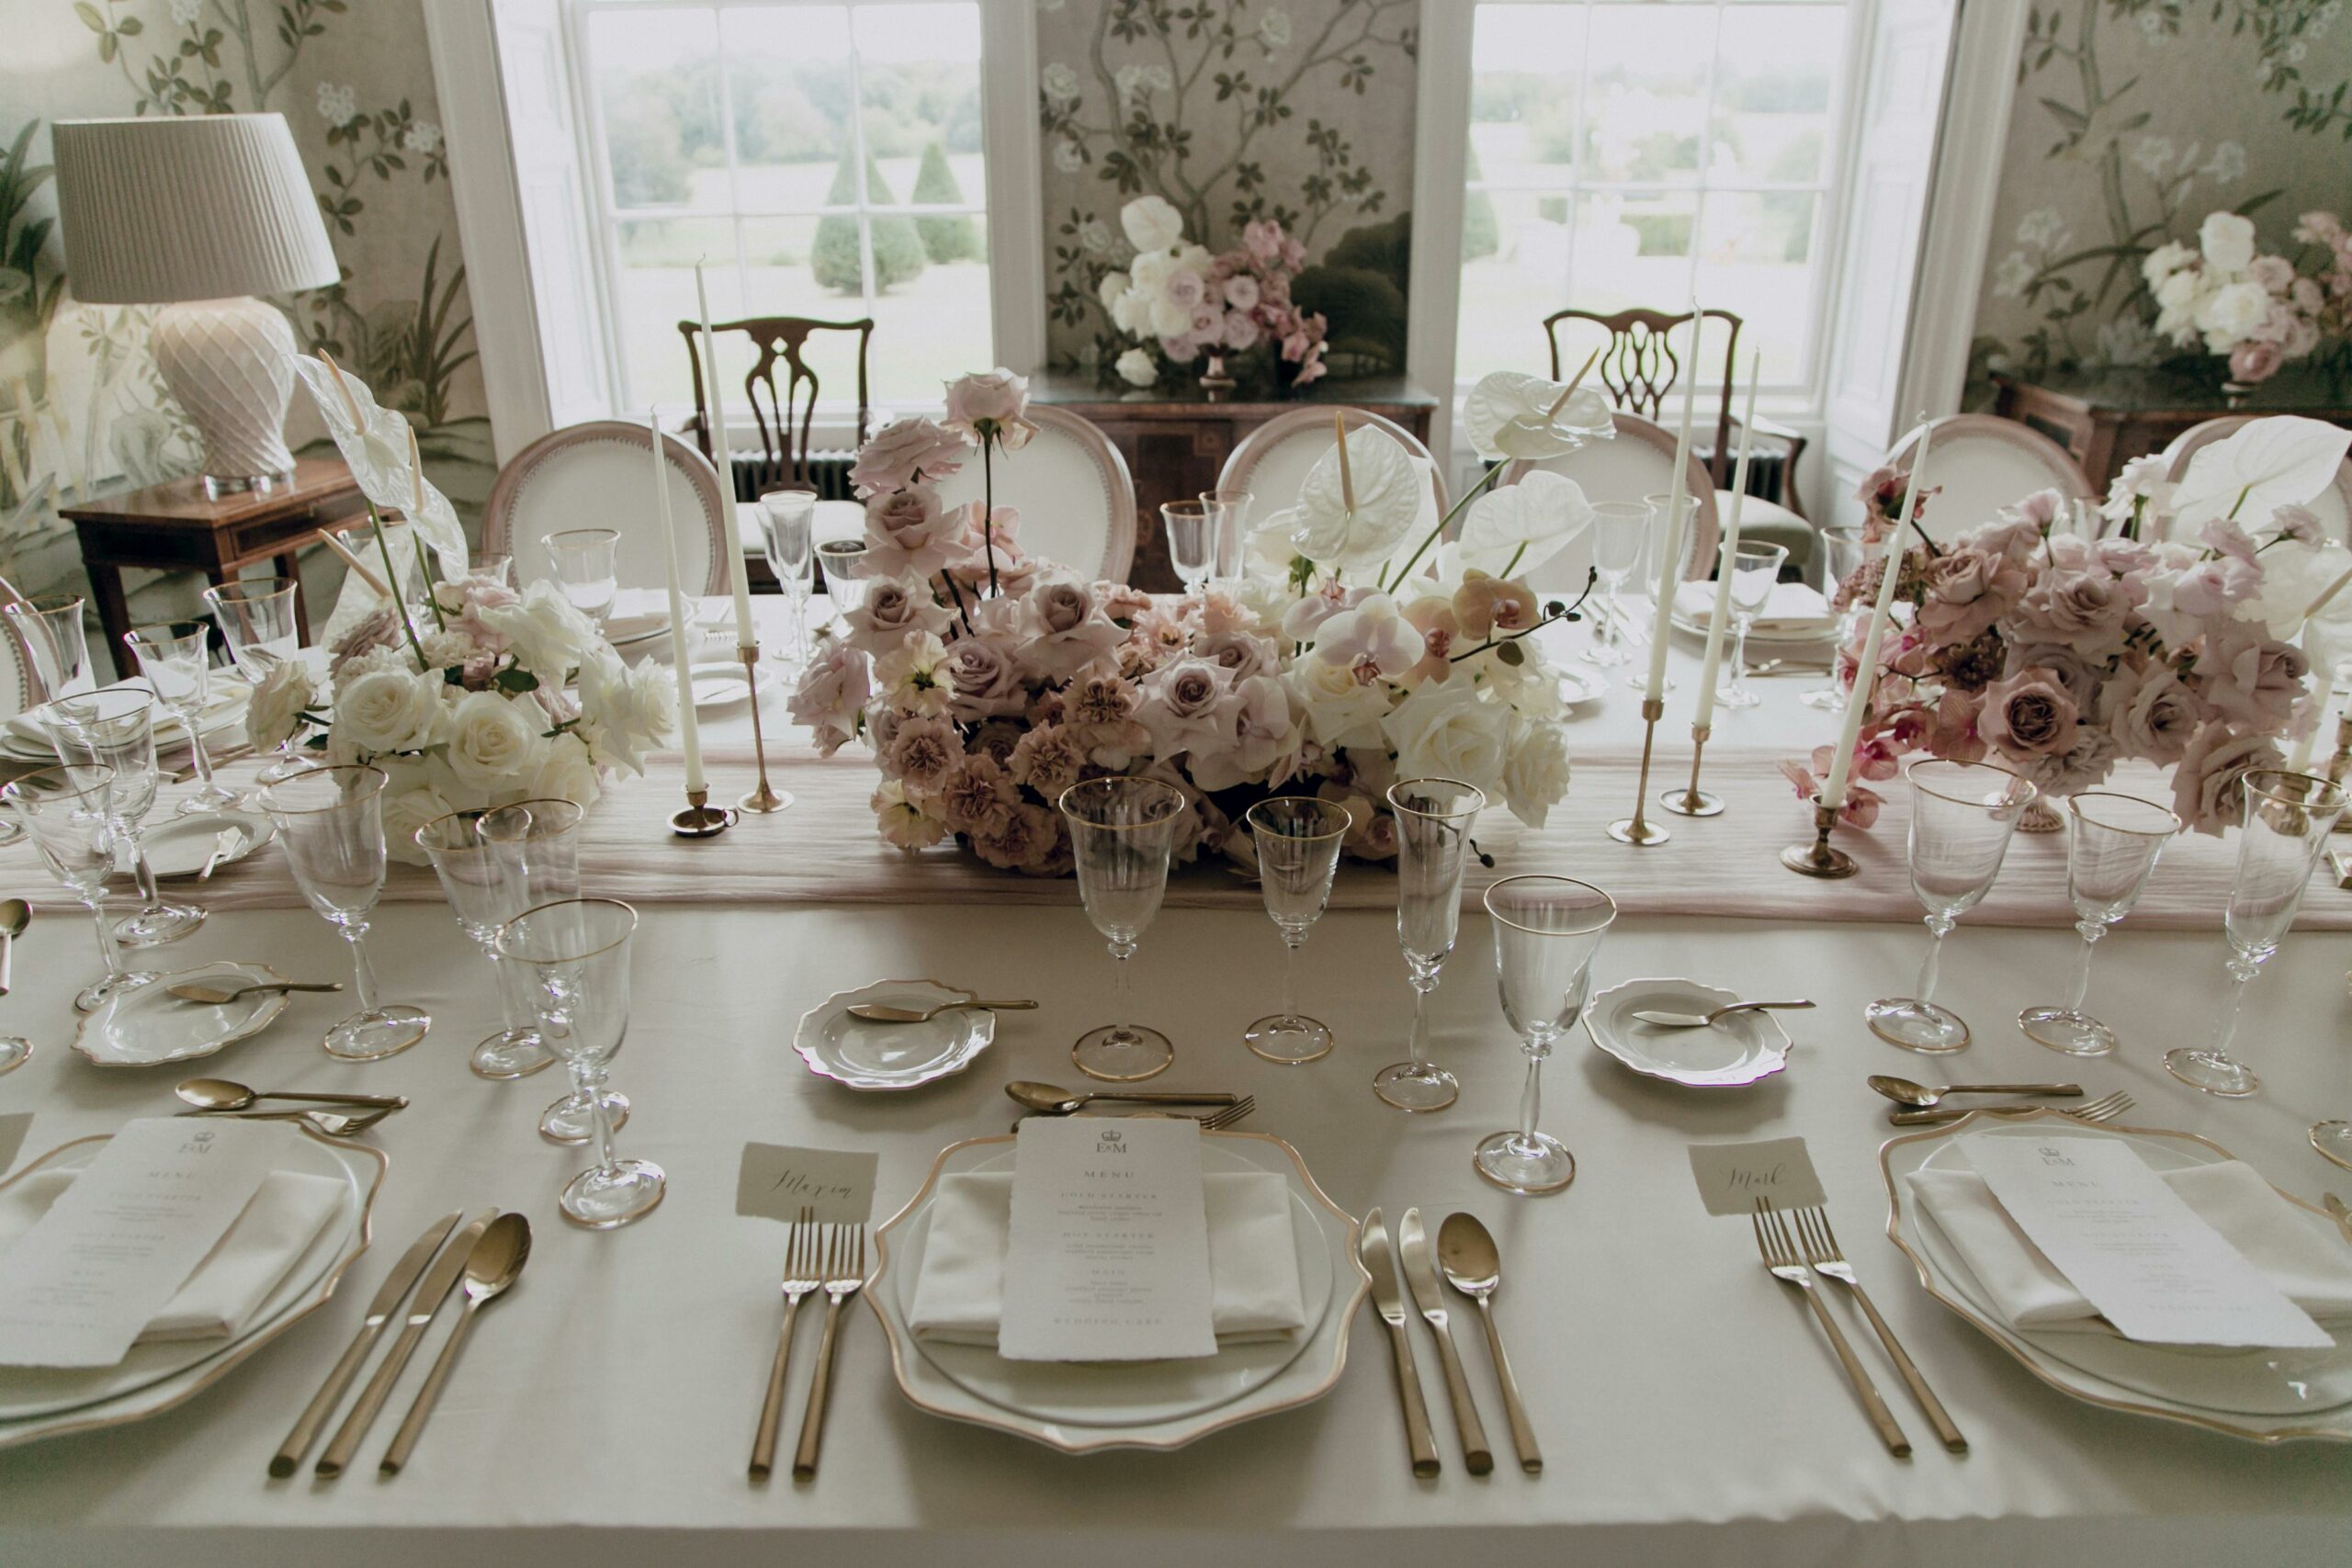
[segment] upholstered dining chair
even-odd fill
[[[811,338],[823,334],[854,334],[855,446],[862,446],[870,432],[868,359],[875,321],[871,317],[842,321],[791,316],[762,316],[713,323],[724,362],[730,333],[748,337],[755,355],[740,387],[727,388],[728,408],[736,414],[729,430],[730,451],[740,473],[749,468],[752,497],[778,489],[815,489],[812,434],[823,383],[808,357]],[[676,323],[689,355],[695,412],[688,428],[704,457],[715,462],[698,321],[682,320]],[[820,499],[811,525],[816,541],[854,537],[864,531],[864,507],[854,500]],[[766,581],[763,539],[755,505],[744,502],[736,510],[739,541]],[[756,449],[744,449],[740,441],[741,410],[749,409],[757,436]]]
[[[1639,502],[1651,495],[1670,493],[1676,440],[1674,432],[1634,413],[1614,412],[1615,439],[1589,442],[1575,451],[1555,458],[1513,461],[1498,483],[1514,484],[1528,472],[1540,468],[1576,480],[1589,502]],[[1708,578],[1714,569],[1720,528],[1716,494],[1707,482],[1706,469],[1694,452],[1686,458],[1685,492],[1699,499],[1694,523],[1682,557],[1680,576],[1692,580]],[[1537,569],[1529,585],[1542,592],[1574,594],[1583,589],[1591,562],[1589,530]]]
[[[26,649],[13,627],[0,627],[0,720],[13,717],[33,705],[33,678]]]
[[[1333,406],[1290,409],[1248,433],[1227,457],[1218,480],[1217,489],[1248,491],[1253,493],[1252,522],[1295,503],[1309,470],[1334,446]],[[1376,412],[1353,407],[1336,410],[1351,430],[1368,425],[1383,430],[1413,456],[1429,462],[1439,514],[1446,510],[1446,490],[1442,469],[1421,441],[1403,426]]]
[[[2094,492],[2080,467],[2059,444],[2022,423],[1991,415],[1965,413],[1941,416],[1906,433],[1891,448],[1884,462],[1907,470],[1917,454],[1923,432],[1933,431],[1927,480],[1935,492],[1925,504],[1921,525],[1931,537],[1948,537],[1993,521],[1999,509],[2042,489],[2054,489],[2069,500],[2089,497]]]
[[[1019,512],[1018,541],[1024,554],[1046,558],[1102,581],[1125,582],[1134,561],[1137,525],[1134,487],[1124,457],[1100,429],[1080,415],[1034,401],[1026,414],[1038,432],[1018,453],[996,455],[993,502]],[[942,502],[951,507],[983,499],[983,466],[976,454],[936,487]]]
[[[557,430],[526,446],[500,470],[484,512],[483,549],[514,557],[514,580],[520,587],[551,575],[542,536],[566,528],[609,527],[622,534],[616,555],[622,588],[659,588],[666,582],[665,556],[650,476],[647,426],[625,421],[598,421]],[[663,448],[682,582],[692,593],[717,594],[728,592],[726,551],[736,537],[733,521],[722,502],[718,473],[709,461],[683,439],[664,434]]]
[[[2200,450],[2233,434],[2257,415],[2235,414],[2205,421],[2178,434],[2161,455],[2169,462],[2168,479],[2177,483],[2186,477],[2191,461]],[[2335,482],[2308,503],[2329,537],[2340,543],[2352,543],[2352,457],[2347,457],[2339,467]],[[2241,520],[2259,525],[2269,521],[2265,517]]]

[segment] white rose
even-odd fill
[[[1127,274],[1120,271],[1111,271],[1104,274],[1098,285],[1098,298],[1105,310],[1116,316],[1120,309],[1121,301],[1131,287],[1131,279]]]
[[[1118,375],[1129,384],[1140,388],[1151,386],[1158,378],[1158,366],[1148,351],[1141,347],[1129,349],[1120,355],[1114,367]]]
[[[314,694],[307,669],[300,659],[288,659],[274,664],[254,688],[246,712],[247,740],[256,751],[270,751],[295,736],[303,726],[299,715],[313,702]]]
[[[2198,327],[2207,334],[2209,347],[2220,352],[2235,344],[2266,321],[2271,305],[2267,291],[2258,284],[2248,279],[2225,285],[2201,301],[2195,315]]]
[[[429,858],[416,841],[415,833],[425,825],[459,808],[430,785],[393,793],[389,787],[381,798],[382,823],[388,856],[401,863],[416,865],[429,864]]]
[[[1498,789],[1509,738],[1510,712],[1499,704],[1486,702],[1473,687],[1460,682],[1423,687],[1407,699],[1382,723],[1382,729],[1396,755],[1400,777],[1452,777],[1489,792]]]
[[[582,666],[577,687],[593,761],[600,766],[617,766],[642,773],[644,748],[668,737],[675,719],[675,671],[651,660],[632,669],[609,651]]]
[[[1359,682],[1349,668],[1325,660],[1305,660],[1295,663],[1283,678],[1293,697],[1308,737],[1327,750],[1352,747],[1381,748],[1380,721],[1388,715],[1390,690],[1384,682]]]
[[[1164,197],[1148,194],[1130,202],[1121,211],[1121,225],[1128,240],[1139,253],[1164,252],[1172,248],[1182,240],[1183,224],[1182,215]]]
[[[528,785],[528,795],[517,798],[557,798],[569,800],[584,807],[594,804],[601,793],[601,775],[583,743],[575,736],[565,733],[548,742]]]
[[[434,742],[444,712],[443,694],[447,688],[439,671],[420,674],[397,669],[372,671],[348,683],[336,701],[334,726],[339,737],[366,753],[419,750]]]
[[[2194,260],[2196,253],[2179,242],[2168,242],[2152,251],[2143,262],[2143,276],[2153,285],[2180,271]]]
[[[547,717],[535,702],[512,700],[493,691],[469,693],[455,706],[448,724],[447,760],[454,777],[465,787],[486,795],[511,788],[540,766],[544,746],[540,732]]]
[[[1511,813],[1531,828],[1544,828],[1550,807],[1565,797],[1570,780],[1570,767],[1562,728],[1552,722],[1523,723],[1507,755],[1500,778],[1504,798]]]
[[[1192,330],[1193,313],[1188,307],[1164,296],[1151,302],[1149,325],[1154,334],[1163,338],[1182,337]]]
[[[534,581],[518,603],[509,605],[482,607],[477,615],[488,630],[507,639],[510,650],[522,666],[551,685],[562,685],[570,670],[582,662],[588,651],[601,643],[594,625],[548,581]]]
[[[2236,213],[2217,210],[2208,215],[2199,231],[2199,246],[2209,265],[2226,273],[2241,272],[2250,265],[2255,256],[2256,229],[2251,220]]]

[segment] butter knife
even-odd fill
[[[392,1314],[447,1236],[464,1216],[460,1211],[448,1213],[429,1225],[393,1267],[369,1304],[363,1323],[345,1353],[269,1462],[269,1475],[280,1479],[292,1477],[327,1416],[332,1413]]]
[[[487,1209],[441,1251],[413,1299],[401,1332],[314,1469],[319,1476],[332,1478],[343,1472],[390,1394],[443,1301],[458,1281],[474,1244],[499,1212]]]
[[[1401,1289],[1389,1238],[1380,1210],[1375,1207],[1365,1217],[1359,1244],[1359,1259],[1371,1277],[1374,1303],[1390,1334],[1414,1476],[1431,1479],[1440,1473],[1440,1461],[1407,1327]]]
[[[1442,1365],[1467,1468],[1472,1474],[1485,1475],[1494,1468],[1492,1452],[1475,1404],[1450,1329],[1449,1314],[1418,1207],[1408,1208],[1400,1217],[1396,1236],[1405,1280],[1422,1317],[1431,1325],[1439,1348]]]

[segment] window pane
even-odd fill
[[[1470,144],[1465,173],[1470,183],[1555,185],[1569,173],[1575,153],[1578,64],[1585,47],[1586,12],[1580,6],[1487,6],[1479,7],[1475,20]]]
[[[1718,194],[1707,197],[1697,287],[1705,304],[1729,310],[1743,317],[1742,353],[1761,349],[1764,380],[1785,383],[1800,379],[1808,370],[1806,349],[1812,332],[1813,263],[1819,197],[1810,193]]]
[[[692,407],[689,354],[676,323],[698,318],[694,267],[699,259],[706,266],[713,320],[733,319],[743,313],[735,259],[733,226],[729,220],[683,219],[626,221],[619,225],[618,328],[627,370],[626,410],[635,412],[656,401],[671,407]]]
[[[1500,369],[1540,374],[1548,367],[1548,350],[1540,324],[1544,316],[1569,303],[1567,285],[1571,245],[1569,197],[1531,192],[1473,192],[1466,197],[1457,343],[1457,376],[1465,382]]]
[[[711,11],[684,9],[619,10],[598,8],[588,15],[589,40],[615,200],[617,207],[689,207],[723,211],[729,203],[716,79],[716,24]]]
[[[910,406],[936,405],[942,398],[944,383],[964,373],[993,366],[989,268],[984,219],[971,217],[976,245],[970,257],[925,265],[916,277],[888,287],[875,299],[871,312],[876,322],[873,350],[875,400],[903,412]],[[888,224],[913,226],[915,219],[876,217],[877,272]]]
[[[736,139],[739,200],[753,211],[813,212],[827,204],[830,186],[847,176],[851,80],[848,12],[838,6],[735,7],[722,12],[722,35]],[[854,188],[844,185],[842,204],[854,204]]]
[[[1716,11],[1660,4],[1592,6],[1588,62],[1589,95],[1583,117],[1589,179],[1615,182],[1690,181],[1696,177],[1705,113],[1709,62],[1716,45]]]
[[[1836,86],[1843,51],[1846,17],[1842,7],[1758,5],[1726,13],[1724,21],[1709,169],[1710,178],[1748,182],[1813,182],[1823,176]]]
[[[1659,192],[1645,194],[1599,193],[1578,198],[1570,277],[1576,307],[1605,313],[1635,306],[1672,311],[1686,309],[1691,287],[1690,255],[1698,201],[1689,193]]]
[[[904,204],[979,206],[985,199],[979,89],[979,22],[978,6],[968,4],[861,6],[855,14],[865,142],[873,162],[867,198],[876,205]]]

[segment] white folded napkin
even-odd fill
[[[1230,1343],[1282,1337],[1303,1328],[1305,1320],[1287,1184],[1273,1173],[1220,1172],[1204,1176],[1213,1327],[1219,1341]],[[994,1346],[1001,1314],[1013,1179],[1009,1171],[944,1176],[934,1201],[909,1324],[917,1337],[944,1343]]]
[[[2161,1173],[2177,1195],[2302,1310],[2320,1322],[2352,1319],[2352,1250],[2282,1198],[2244,1162],[2229,1161]],[[1917,1200],[1940,1228],[2012,1326],[2040,1329],[2111,1331],[2087,1301],[2030,1240],[1974,1171],[1918,1170],[1905,1178]]]
[[[1802,582],[1776,581],[1751,630],[1770,635],[1818,630],[1826,635],[1833,626],[1827,602],[1818,591]],[[1713,581],[1685,581],[1677,588],[1674,606],[1679,618],[1703,628],[1711,623],[1718,586]]]
[[[232,1226],[138,1338],[140,1344],[232,1337],[240,1332],[308,1249],[337,1210],[345,1184],[326,1177],[280,1170],[270,1173]],[[70,1186],[77,1173],[70,1170],[35,1173],[0,1194],[0,1253],[28,1229]]]

